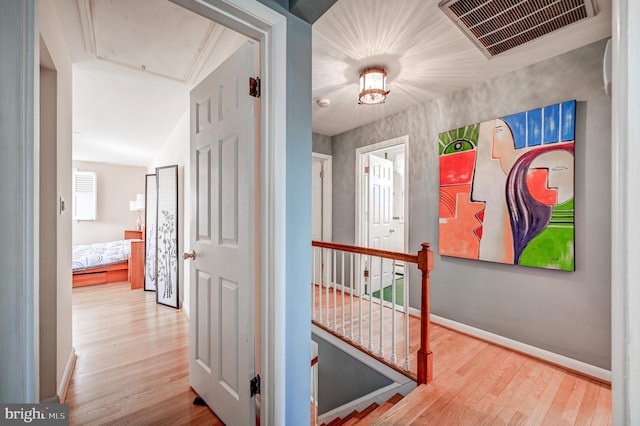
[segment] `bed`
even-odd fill
[[[102,243],[97,243],[85,245],[78,245],[73,247],[72,263],[73,275],[72,287],[78,287],[92,285],[126,281],[132,282],[132,278],[130,268],[132,261],[132,256],[139,257],[144,257],[144,250],[141,255],[137,248],[143,246],[143,244],[138,244],[139,240],[126,239]],[[132,254],[132,245],[134,245],[135,249]],[[139,263],[140,259],[136,259],[136,263]]]

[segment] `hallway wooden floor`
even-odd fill
[[[155,293],[129,289],[128,282],[77,288],[73,288],[73,342],[77,355],[76,364],[65,402],[70,406],[70,425],[219,425],[223,424],[208,407],[196,406],[192,404],[196,395],[188,385],[188,321],[182,311],[155,304]]]
[[[65,402],[70,405],[70,425],[219,425],[223,424],[208,407],[194,406],[192,402],[195,396],[188,383],[188,321],[181,311],[155,304],[155,294],[138,290],[131,291],[126,283],[77,288],[73,289],[73,310],[74,343],[78,357]],[[435,325],[432,329],[432,347],[434,354],[434,381],[408,396],[377,420],[374,424],[417,425],[574,425],[607,425],[611,423],[611,390],[609,386],[514,352]],[[417,348],[414,333],[410,333],[411,348]]]
[[[428,385],[421,386],[376,420],[368,419],[364,424],[398,425],[448,425],[455,426],[496,425],[611,425],[611,390],[610,386],[544,362],[460,333],[432,323],[431,332],[431,348],[434,354],[434,380]],[[419,318],[409,315],[409,348],[410,372],[416,373],[416,352],[419,348],[420,324]],[[331,289],[328,300],[337,302],[328,308],[329,323],[333,325],[338,317],[338,329],[342,328],[342,294],[338,289],[335,300]],[[378,326],[380,313],[379,305],[374,305],[373,322],[368,319],[369,303],[362,303],[362,324],[365,346],[368,342],[369,323]],[[348,320],[352,309],[345,295],[345,335],[350,333]],[[358,299],[354,296],[354,334],[358,326]],[[399,330],[399,344],[398,355],[402,360],[404,340]],[[375,327],[372,340],[375,348],[379,338],[379,333]],[[319,307],[318,286],[315,290],[316,311]],[[384,352],[389,355],[391,348],[387,337]],[[385,318],[390,318],[390,308],[383,308]],[[403,324],[404,315],[398,312],[398,323]],[[327,319],[327,311],[323,311],[323,319]],[[323,309],[327,309],[325,296]]]

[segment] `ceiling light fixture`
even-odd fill
[[[373,105],[382,103],[386,100],[386,95],[391,91],[386,90],[386,85],[387,75],[384,69],[380,68],[369,68],[362,71],[360,75],[360,83],[359,104]]]

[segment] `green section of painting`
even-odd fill
[[[573,247],[574,247],[574,202],[571,200],[566,203],[554,207],[551,220],[548,227],[529,243],[523,252],[520,258],[519,265],[540,267],[570,271],[574,271],[575,267]]]
[[[479,124],[473,124],[458,129],[445,132],[439,134],[439,155],[448,154],[466,151],[476,148],[479,134]]]

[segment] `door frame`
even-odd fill
[[[286,53],[287,18],[264,4],[239,0],[170,0],[191,11],[229,28],[260,43],[260,67],[259,72],[263,86],[260,105],[260,211],[259,216],[260,265],[259,269],[260,301],[260,367],[261,385],[260,412],[261,424],[268,425],[284,423],[286,398],[285,373],[286,369],[285,360],[286,327],[283,302],[286,298],[286,253],[285,249],[286,225],[282,214],[286,209],[286,77]]]
[[[409,166],[408,161],[409,155],[409,135],[402,136],[365,146],[356,149],[355,172],[355,245],[362,246],[366,246],[365,238],[367,234],[365,230],[367,222],[364,218],[364,197],[367,192],[363,186],[367,183],[363,176],[363,171],[366,164],[367,155],[372,152],[398,145],[403,145],[405,157],[404,192],[404,252],[407,252],[409,247],[409,218],[410,214],[409,207]]]
[[[332,241],[332,156],[330,155],[320,153],[312,152],[312,159],[318,159],[322,161],[323,178],[322,185],[322,219],[323,223],[322,234],[322,239],[325,241]]]

